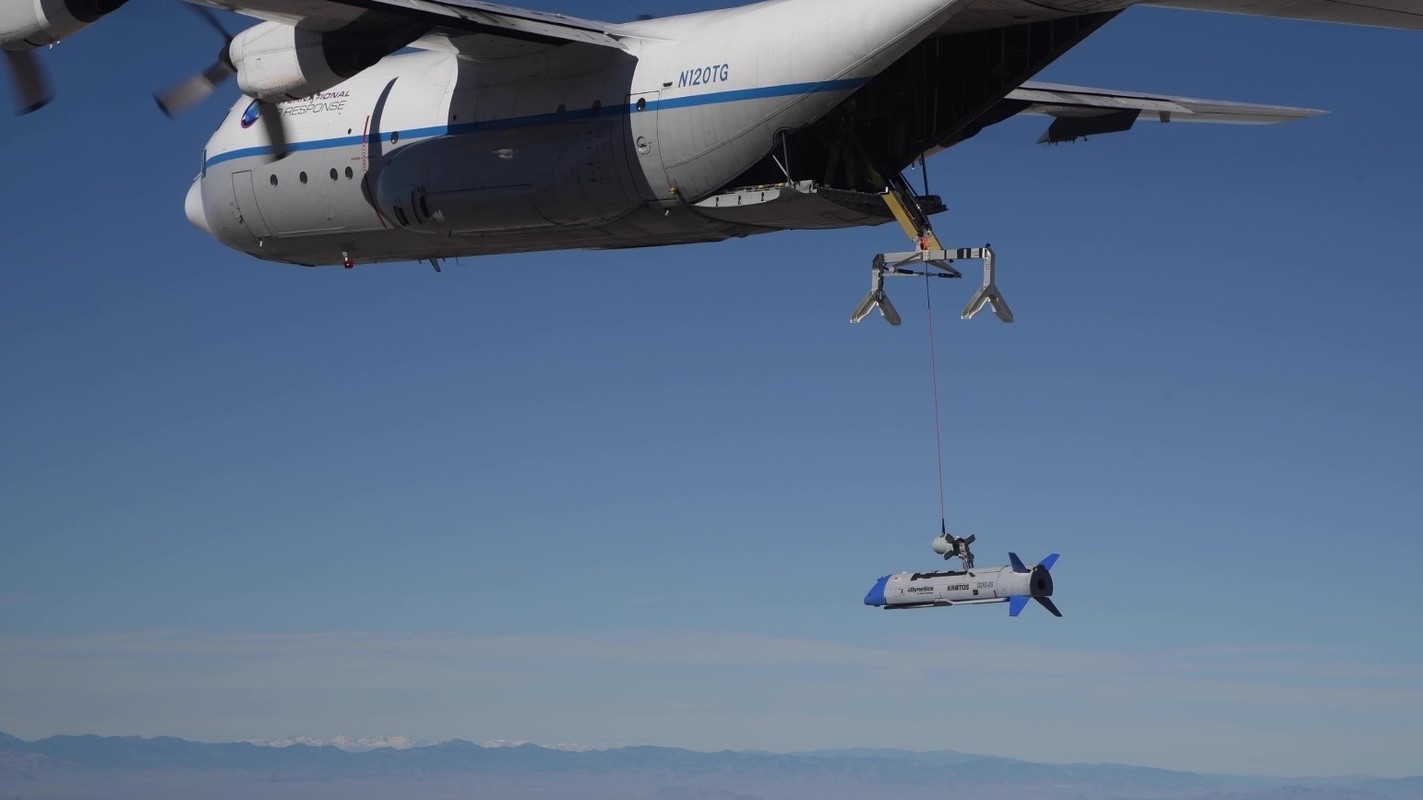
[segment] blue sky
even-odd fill
[[[176,735],[205,740],[344,734],[786,750],[838,746],[948,748],[1048,761],[1117,761],[1198,770],[1292,774],[1423,773],[1423,655],[1412,571],[1423,555],[1418,532],[1423,278],[1416,249],[1423,155],[1413,77],[1423,71],[1418,34],[1157,10],[1129,11],[1040,77],[1084,85],[1325,108],[1329,116],[1271,128],[1155,124],[1069,146],[1035,146],[1045,119],[1012,120],[929,162],[931,183],[952,209],[935,226],[951,246],[994,243],[1017,325],[955,319],[973,283],[935,285],[949,525],[979,535],[979,563],[1060,552],[1056,598],[1066,617],[991,608],[889,614],[860,605],[865,589],[884,572],[933,567],[938,515],[922,285],[890,285],[907,324],[847,324],[874,253],[903,246],[894,228],[783,234],[673,249],[470,258],[438,275],[416,264],[313,271],[258,262],[222,248],[186,223],[181,204],[203,144],[236,89],[171,123],[151,107],[150,92],[210,62],[216,37],[176,5],[139,0],[44,56],[61,96],[40,114],[0,121],[0,146],[11,155],[0,205],[7,223],[0,302],[0,730],[31,739],[57,733]],[[624,20],[645,6],[566,1],[554,10]],[[668,2],[658,14],[714,6]]]

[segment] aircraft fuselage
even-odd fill
[[[424,259],[565,248],[607,248],[715,240],[802,225],[703,212],[695,206],[776,150],[780,135],[812,124],[929,35],[953,12],[953,0],[908,0],[886,8],[851,0],[775,0],[753,6],[645,22],[642,37],[625,39],[629,50],[556,48],[508,59],[471,62],[452,53],[420,52],[392,55],[327,92],[279,105],[290,141],[290,154],[274,162],[254,103],[243,97],[210,139],[186,205],[189,218],[227,245],[265,259],[310,265]],[[818,227],[885,221],[883,217],[820,217]],[[805,35],[809,18],[816,20],[814,35]]]

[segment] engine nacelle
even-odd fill
[[[400,49],[419,36],[418,30],[397,27],[378,33],[323,32],[308,30],[276,22],[263,22],[236,35],[227,51],[231,65],[235,69],[240,90],[248,96],[275,103],[298,99],[327,90],[378,62],[382,58]]]
[[[124,4],[127,0],[4,0],[0,5],[0,48],[11,50],[26,50],[52,45],[83,29]]]

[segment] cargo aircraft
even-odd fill
[[[1056,142],[1129,129],[1138,121],[1266,124],[1311,116],[1316,111],[1039,83],[1032,76],[1135,4],[1411,29],[1423,29],[1423,0],[771,0],[729,9],[611,24],[472,0],[212,0],[204,5],[260,20],[233,36],[204,10],[223,38],[212,66],[156,96],[162,109],[175,114],[202,100],[232,76],[243,94],[207,143],[186,200],[186,217],[221,243],[259,258],[308,266],[427,261],[466,256],[574,248],[622,248],[713,241],[771,231],[874,225],[899,219],[921,257],[876,261],[875,282],[858,315],[877,305],[884,276],[911,272],[906,262],[932,262],[946,275],[954,257],[983,257],[979,251],[943,251],[927,220],[944,206],[902,177],[913,164],[1018,113],[1053,117],[1041,141]],[[99,21],[126,0],[0,0],[0,38],[22,112],[39,108],[51,97],[38,50]],[[1011,319],[987,271],[978,302]]]

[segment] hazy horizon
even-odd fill
[[[473,741],[459,738],[441,741],[423,741],[400,735],[355,738],[339,735],[323,739],[297,735],[265,739],[222,742],[204,742],[168,736],[105,735],[85,733],[81,734],[59,734],[39,740],[18,740],[27,745],[36,745],[51,739],[118,741],[128,742],[137,739],[156,745],[166,741],[176,741],[204,746],[252,745],[261,749],[279,750],[297,747],[311,749],[333,748],[352,755],[377,755],[380,750],[400,751],[438,749],[451,745],[470,745],[482,750],[521,750],[529,747],[569,756],[594,758],[623,751],[669,751],[701,756],[740,755],[775,758],[800,758],[827,759],[826,763],[855,763],[863,761],[890,763],[911,759],[909,763],[951,765],[961,768],[981,762],[1003,762],[1032,767],[1099,767],[1109,769],[1144,770],[1161,774],[1180,774],[1204,777],[1318,781],[1351,781],[1377,778],[1423,780],[1423,773],[1391,777],[1359,774],[1326,775],[1322,774],[1279,775],[1264,773],[1215,773],[1171,769],[1149,764],[1129,764],[1108,759],[1094,762],[1050,762],[1028,761],[1000,753],[969,753],[953,750],[917,750],[902,748],[850,747],[784,751],[738,748],[701,749],[659,745],[631,744],[600,748],[570,742],[542,743],[514,740]],[[5,737],[14,735],[0,729],[0,755],[5,751]],[[146,768],[140,755],[134,758],[133,768]],[[109,764],[110,768],[124,768],[124,764]],[[448,769],[459,770],[459,765],[447,765]]]

